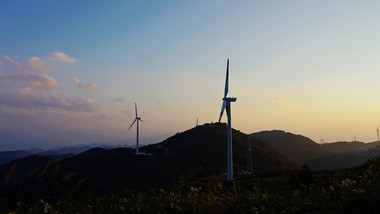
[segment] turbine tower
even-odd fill
[[[131,125],[128,130],[130,130],[132,126],[133,126],[136,121],[137,123],[136,122],[137,127],[136,142],[136,154],[140,154],[139,151],[139,121],[145,122],[139,117],[138,118],[137,109],[137,105],[135,102],[135,113],[136,115],[135,119]]]
[[[378,125],[377,132],[377,140],[379,143],[379,127]]]
[[[225,89],[224,93],[223,102],[219,119],[219,123],[221,119],[224,111],[226,108],[227,119],[228,123],[227,132],[227,180],[229,181],[233,180],[233,166],[232,147],[232,143],[231,122],[231,107],[230,102],[235,102],[237,98],[235,97],[227,97],[228,92],[228,88],[229,68],[229,59],[227,59],[226,79],[225,84]]]
[[[254,173],[253,172],[252,154],[252,145],[250,141],[249,143],[248,151],[247,160],[247,172],[250,174]]]

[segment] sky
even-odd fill
[[[194,127],[198,116],[200,124],[217,122],[222,104],[227,59],[230,59],[230,75],[229,96],[236,96],[238,101],[232,104],[232,127],[248,134],[260,131],[277,129],[306,136],[317,142],[322,138],[325,142],[352,141],[355,135],[358,141],[371,142],[377,139],[376,130],[380,122],[380,101],[377,97],[380,91],[380,1],[300,1],[264,1],[260,0],[244,1],[110,1],[96,0],[90,1],[0,0],[0,150],[37,147],[46,148],[96,142],[116,142],[135,138],[135,127],[128,129],[135,117],[134,106],[136,101],[139,115],[146,123],[140,123],[140,136],[145,137],[145,143],[154,143],[171,135]],[[227,121],[224,114],[222,122]]]

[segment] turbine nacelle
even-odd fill
[[[234,102],[238,99],[235,97],[225,97],[227,98],[222,98],[222,100],[225,100],[230,102]]]

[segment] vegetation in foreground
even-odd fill
[[[173,184],[163,188],[156,188],[140,191],[129,189],[115,192],[105,196],[93,196],[90,191],[85,192],[80,190],[80,183],[73,189],[68,189],[65,194],[58,197],[49,197],[39,198],[27,203],[21,201],[17,202],[17,207],[2,211],[13,213],[376,213],[380,206],[380,157],[370,160],[358,167],[336,170],[311,171],[309,167],[305,165],[300,170],[290,170],[264,175],[239,175],[234,182],[226,182],[224,178],[219,176],[212,176],[201,179],[195,179],[198,170],[193,170],[187,174],[178,178]]]

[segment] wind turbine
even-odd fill
[[[130,130],[132,126],[133,126],[136,121],[137,123],[136,122],[137,127],[136,143],[136,154],[140,154],[139,151],[139,121],[145,122],[139,117],[138,118],[137,109],[137,105],[135,102],[135,112],[136,116],[135,119],[131,125],[128,130]]]
[[[227,97],[228,92],[228,88],[229,68],[229,59],[227,59],[226,79],[225,84],[225,89],[224,93],[223,102],[219,119],[219,123],[221,119],[224,111],[226,108],[227,119],[228,123],[227,132],[227,180],[229,181],[233,180],[233,166],[232,147],[232,143],[231,122],[231,107],[230,103],[235,101],[238,99],[235,97]]]
[[[377,132],[377,141],[379,141],[379,127],[378,125]]]

